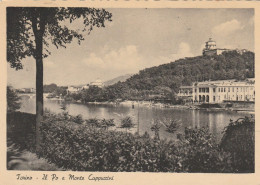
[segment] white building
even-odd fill
[[[229,51],[229,49],[224,49],[218,48],[216,47],[216,43],[213,39],[212,41],[212,38],[208,38],[210,39],[206,42],[205,47],[203,50],[203,55],[206,56],[204,55],[208,56],[219,55],[223,53],[225,51]]]
[[[254,79],[249,79],[245,81],[227,80],[213,81],[197,82],[192,84],[194,85],[190,86],[180,87],[180,90],[178,95],[179,97],[183,97],[187,96],[191,97],[190,93],[187,93],[187,89],[191,89],[192,87],[192,100],[195,104],[196,102],[201,103],[219,103],[231,101],[247,101],[254,102],[255,100],[255,89],[254,85],[255,81]]]
[[[192,100],[193,96],[193,87],[191,86],[181,86],[177,95],[177,96],[182,98],[184,99],[188,99]]]
[[[72,86],[68,86],[67,93],[67,94],[78,93],[81,89],[81,87]]]
[[[206,56],[220,55],[225,51],[235,51],[240,54],[242,54],[248,51],[249,50],[243,49],[229,49],[221,48],[217,48],[216,43],[217,42],[211,39],[213,38],[209,38],[209,40],[205,43],[205,47],[202,52],[203,55]]]
[[[36,89],[32,88],[21,88],[23,89],[19,89],[16,91],[23,93],[36,93]]]
[[[90,83],[90,86],[96,86],[100,88],[103,88],[104,87],[104,83],[99,79],[98,79],[95,81]]]

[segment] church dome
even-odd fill
[[[216,43],[213,39],[212,41],[212,38],[208,38],[210,39],[206,42],[205,49],[209,50],[214,49],[216,49]]]

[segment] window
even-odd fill
[[[216,90],[214,87],[213,90],[214,94]]]
[[[226,88],[224,88],[224,93],[226,90]]]
[[[230,86],[228,89],[228,92],[230,92]]]

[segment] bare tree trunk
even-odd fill
[[[43,118],[43,66],[42,53],[36,60],[36,151],[38,152],[40,149],[41,138],[40,129],[40,125]],[[38,47],[41,48],[42,48],[42,42],[38,41],[40,42]],[[42,51],[42,49],[39,49],[39,51]],[[37,50],[37,45],[36,48]]]
[[[36,49],[34,57],[35,57],[36,61],[36,152],[38,153],[40,150],[41,139],[40,126],[41,122],[43,118],[43,54],[43,36],[45,29],[45,21],[43,18],[44,9],[40,9],[36,10],[35,8],[34,14],[32,17],[32,26],[35,38]]]

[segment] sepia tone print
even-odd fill
[[[139,8],[118,8],[28,7],[6,7],[7,65],[7,170],[52,171],[148,172],[199,173],[255,173],[255,80],[254,27],[254,9],[223,9]]]

